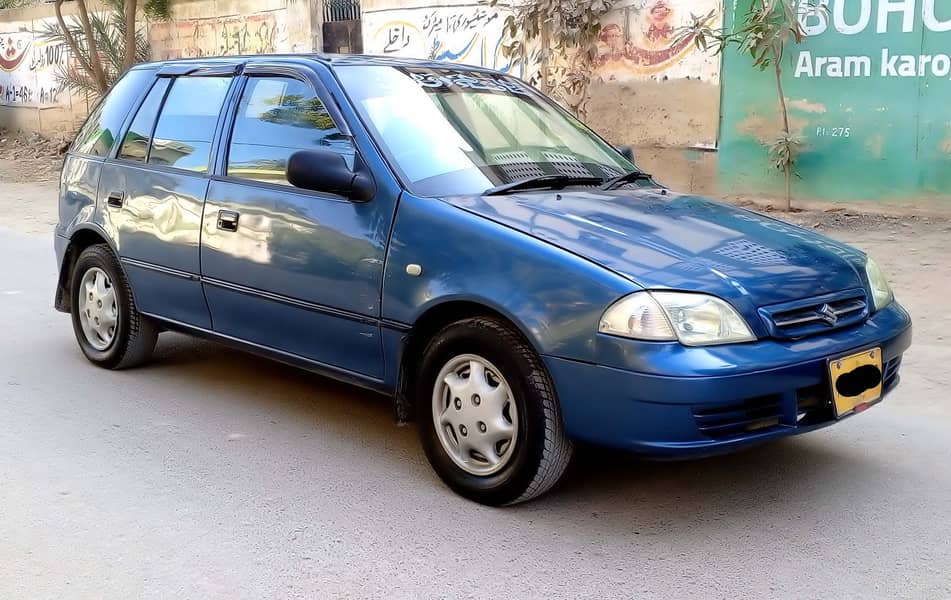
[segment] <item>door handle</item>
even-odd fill
[[[113,192],[108,195],[107,200],[107,205],[111,207],[117,208],[121,208],[123,205],[125,194],[124,192]]]
[[[218,213],[217,228],[226,231],[236,231],[238,226],[239,214],[237,211],[221,210]]]

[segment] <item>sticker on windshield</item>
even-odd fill
[[[467,73],[457,72],[449,72],[441,73],[431,70],[423,72],[406,70],[405,72],[422,88],[429,90],[471,90],[481,92],[494,92],[526,95],[530,93],[525,87],[513,81],[483,73],[471,72]]]

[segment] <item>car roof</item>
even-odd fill
[[[494,72],[493,70],[476,66],[422,59],[356,54],[329,54],[307,53],[305,54],[268,54],[224,56],[165,60],[138,64],[133,69],[149,69],[178,66],[184,69],[191,67],[198,69],[217,66],[242,65],[261,62],[270,62],[274,61],[303,63],[312,62],[320,63],[331,67],[357,65],[369,65],[403,67],[422,67],[483,72]]]

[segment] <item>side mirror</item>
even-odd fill
[[[634,152],[633,148],[629,145],[616,146],[616,150],[627,160],[633,164],[634,162]]]
[[[343,156],[339,153],[323,149],[295,151],[288,159],[286,174],[289,183],[298,188],[341,195],[355,202],[367,202],[375,195],[375,186],[357,154],[355,160],[356,170],[351,170]]]

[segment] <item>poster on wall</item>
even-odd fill
[[[693,15],[706,16],[708,25],[717,29],[722,24],[721,0],[627,0],[621,2],[609,13],[601,19],[602,27],[600,35],[597,75],[605,81],[640,79],[698,79],[713,83],[719,80],[719,57],[696,49],[693,37],[681,35],[682,28],[690,23]]]
[[[65,91],[65,86],[58,80],[57,73],[66,68],[67,60],[67,51],[64,44],[45,40],[40,32],[26,28],[26,23],[22,26],[0,33],[0,105],[7,106],[42,107],[62,106],[68,104],[68,95]]]
[[[364,50],[369,54],[422,58],[483,66],[505,72],[521,73],[518,68],[513,69],[512,61],[504,55],[502,47],[506,12],[504,8],[490,7],[486,3],[449,7],[432,7],[402,8],[363,12]]]

